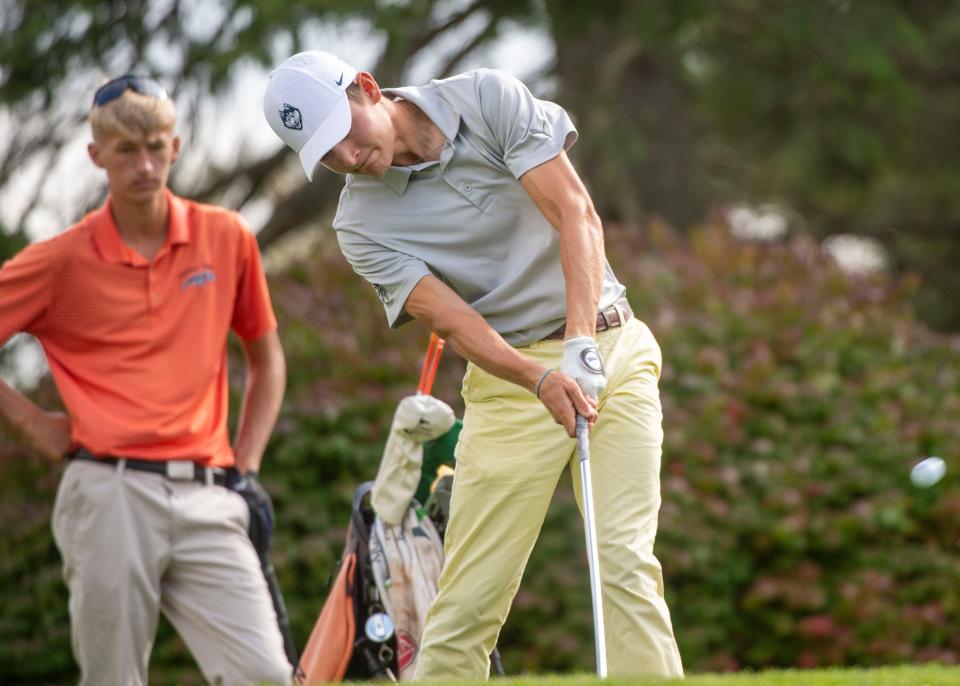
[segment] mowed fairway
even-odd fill
[[[545,677],[495,678],[486,683],[495,686],[594,686],[602,683],[606,686],[666,686],[670,685],[701,686],[955,686],[960,684],[960,666],[925,665],[891,667],[871,669],[843,669],[768,671],[755,673],[717,674],[694,674],[683,680],[668,680],[629,678],[612,678],[602,681],[591,675],[582,675]],[[464,682],[437,682],[423,682],[432,686],[463,686]]]

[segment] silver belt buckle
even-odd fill
[[[193,480],[195,472],[195,466],[193,462],[188,460],[172,460],[166,462],[166,476],[172,480]]]
[[[618,326],[623,326],[627,320],[627,316],[625,308],[617,301],[613,306],[616,312],[619,319],[617,323]]]

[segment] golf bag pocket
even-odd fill
[[[415,500],[408,500],[401,521],[395,525],[387,524],[370,505],[373,482],[364,482],[356,491],[343,555],[328,597],[305,648],[296,673],[296,683],[300,686],[348,680],[384,679],[392,681],[412,679],[428,609],[437,592],[437,585],[443,561],[443,545],[435,524]]]
[[[357,558],[356,553],[347,552],[343,557],[339,571],[319,617],[312,631],[300,660],[296,673],[296,683],[302,686],[342,681],[353,653],[354,638],[356,632],[354,603],[353,599]]]

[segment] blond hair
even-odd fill
[[[90,114],[90,120],[93,136],[95,140],[118,134],[128,137],[141,139],[158,130],[172,130],[176,122],[176,115],[173,103],[169,97],[159,98],[142,94],[127,89],[121,96],[101,106],[94,106]]]

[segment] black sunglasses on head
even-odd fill
[[[161,99],[167,99],[167,93],[159,83],[152,79],[131,74],[127,74],[111,80],[99,88],[95,93],[93,99],[94,106],[102,106],[122,96],[124,92],[128,89],[140,94]]]

